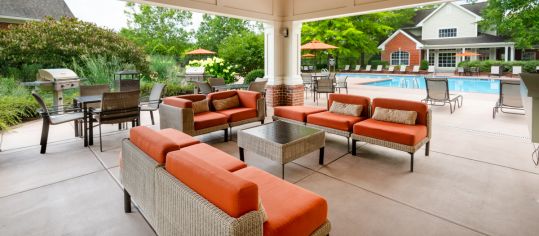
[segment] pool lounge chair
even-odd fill
[[[522,72],[522,66],[513,66],[512,69],[512,77],[516,75],[516,76],[520,76],[520,75]]]
[[[375,71],[373,72],[382,72],[383,68],[383,65],[378,65]]]
[[[420,66],[416,65],[414,66],[413,67],[412,73],[415,74],[419,74],[420,70]]]
[[[395,71],[395,66],[389,66],[388,70],[386,71],[389,73],[394,73]]]
[[[356,65],[354,71],[355,72],[360,72],[361,70],[361,65]]]
[[[489,75],[489,77],[492,76],[496,76],[500,77],[501,75],[500,66],[491,66],[491,71]]]
[[[364,72],[371,72],[371,68],[372,66],[371,65],[367,65],[365,69],[365,70],[362,71]]]
[[[346,72],[350,71],[350,65],[345,65],[344,69],[341,71]]]
[[[521,98],[520,89],[520,81],[510,80],[500,80],[500,91],[498,100],[495,105],[493,109],[493,119],[495,119],[496,114],[500,111],[504,113],[513,114],[524,115],[524,110]],[[514,111],[504,111],[504,109],[509,109]],[[521,112],[513,112],[515,111],[523,111]]]
[[[435,66],[429,66],[428,69],[427,73],[430,74],[435,75]]]
[[[457,67],[457,72],[456,70],[457,74],[457,75],[462,76],[460,75],[465,75],[465,68],[463,67]]]
[[[400,65],[399,68],[399,73],[406,73],[407,67],[406,65]]]
[[[425,78],[427,94],[427,97],[421,101],[431,105],[438,106],[445,106],[448,102],[450,106],[450,113],[453,113],[457,106],[460,108],[463,102],[463,96],[456,94],[450,94],[448,87],[448,78]]]

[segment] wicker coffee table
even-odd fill
[[[320,130],[295,124],[289,123],[282,121],[276,121],[267,124],[239,131],[238,136],[238,143],[240,155],[240,159],[244,162],[244,149],[254,152],[269,159],[279,162],[282,166],[282,178],[284,178],[284,165],[303,156],[319,149],[320,150],[319,159],[319,164],[323,166],[324,159],[325,133]]]

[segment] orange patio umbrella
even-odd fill
[[[305,54],[303,55],[302,56],[302,57],[307,58],[312,58],[316,56],[313,54]]]
[[[334,49],[338,48],[338,47],[321,42],[317,40],[312,40],[312,41],[306,44],[301,46],[301,49],[304,50],[321,50]]]
[[[463,57],[478,56],[482,55],[477,53],[472,52],[464,51],[466,52],[456,54],[456,56]]]
[[[208,55],[215,54],[217,53],[209,50],[208,50],[200,48],[192,51],[187,52],[186,55]]]

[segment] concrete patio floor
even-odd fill
[[[346,138],[328,134],[326,144],[326,165],[320,166],[315,152],[286,165],[285,172],[286,180],[322,195],[329,201],[329,218],[332,223],[331,235],[536,235],[539,230],[539,172],[530,159],[534,147],[530,141],[524,116],[501,114],[492,120],[492,108],[498,95],[466,93],[464,97],[464,105],[453,114],[449,114],[449,107],[433,107],[433,134],[430,157],[424,157],[424,150],[417,151],[414,174],[409,172],[409,156],[405,153],[363,143],[358,144],[358,156],[348,154]],[[0,235],[154,235],[153,231],[139,213],[124,214],[123,199],[119,177],[118,157],[120,149],[120,140],[128,136],[127,131],[117,131],[117,126],[105,126],[104,152],[100,152],[97,137],[92,148],[84,148],[80,139],[73,137],[73,127],[69,124],[51,127],[51,141],[46,155],[39,155],[39,137],[42,123],[38,120],[23,125],[4,135],[0,155]],[[414,100],[419,100],[425,96],[424,90],[388,88],[359,85],[359,79],[351,79],[349,93],[375,97],[389,97]],[[239,157],[235,134],[239,128],[233,128],[233,141],[223,142],[222,131],[196,137],[234,156]],[[280,176],[280,165],[246,150],[246,163]],[[150,124],[148,113],[144,115],[142,124]],[[306,99],[306,104],[314,105],[310,94]],[[258,124],[251,124],[240,127],[244,129]],[[271,121],[271,108],[266,121]],[[321,102],[318,106],[327,106]]]

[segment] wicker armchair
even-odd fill
[[[96,110],[91,109],[91,114],[95,116],[95,120],[99,123],[99,131],[100,151],[103,152],[102,143],[102,135],[101,124],[120,124],[126,122],[132,122],[132,126],[136,126],[140,125],[140,110],[139,103],[140,93],[137,89],[136,91],[120,92],[109,92],[103,93],[103,95],[100,109]],[[90,119],[90,127],[93,127],[93,119]]]
[[[81,85],[79,88],[79,92],[80,96],[100,96],[105,92],[109,92],[110,88],[108,84],[102,84],[98,85]],[[89,108],[97,109],[100,108],[100,102],[95,102],[97,103],[91,103],[85,105]],[[75,121],[75,127],[78,131],[78,135],[79,133],[82,137],[82,130],[83,128],[81,124],[77,121]]]
[[[43,119],[43,123],[40,142],[41,148],[40,153],[45,155],[47,145],[49,129],[49,125],[56,125],[64,123],[73,121],[75,122],[82,121],[85,115],[78,109],[69,108],[65,107],[55,107],[52,109],[48,109],[43,100],[38,94],[32,92],[32,95],[40,106],[41,107],[38,111]],[[75,136],[78,136],[78,130],[75,125]]]
[[[209,77],[208,82],[212,89],[212,91],[216,91],[216,89],[214,89],[214,86],[221,86],[226,85],[226,83],[224,79],[225,78],[210,78]]]
[[[195,82],[196,87],[197,91],[198,94],[202,94],[206,95],[212,92],[213,91],[212,88],[208,82]]]
[[[148,101],[142,102],[140,105],[140,110],[143,111],[149,111],[150,113],[152,125],[155,125],[154,117],[153,112],[158,110],[159,106],[161,102],[162,93],[164,90],[166,86],[165,84],[157,83],[153,85],[151,92],[149,96]]]

